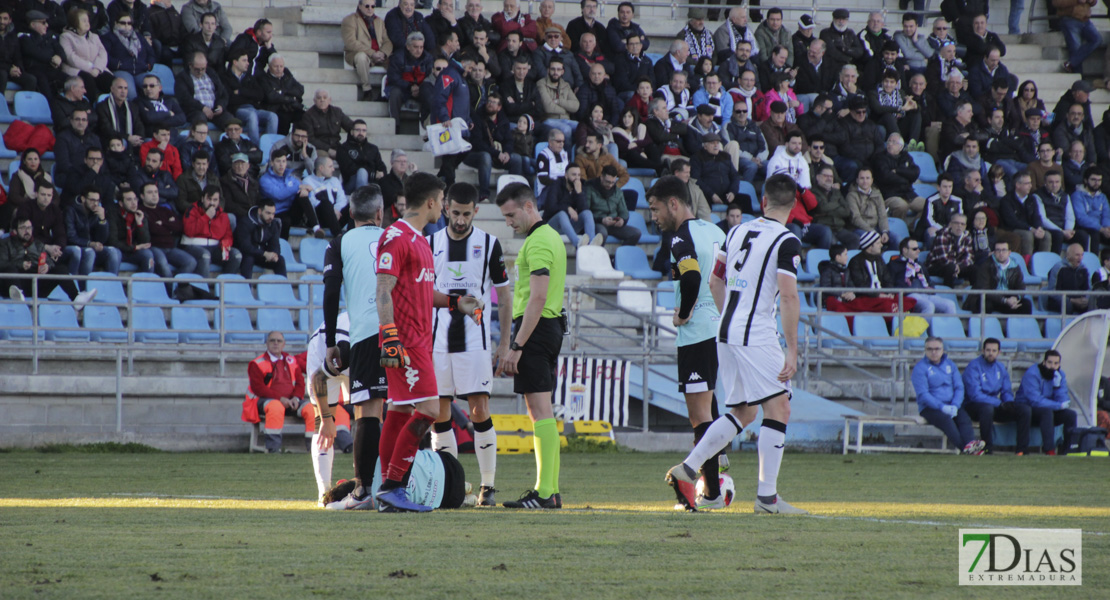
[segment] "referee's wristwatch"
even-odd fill
[[[523,347],[514,340],[510,344],[510,349],[513,351],[522,351]]]

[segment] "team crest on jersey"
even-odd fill
[[[476,259],[482,257],[482,246],[477,245],[472,247],[472,258]]]
[[[392,266],[393,259],[391,253],[387,252],[382,254],[379,258],[378,265],[378,270],[390,270]]]
[[[800,263],[801,259],[799,255],[795,255],[793,258],[793,265],[796,271],[800,266]]]

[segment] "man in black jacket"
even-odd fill
[[[291,124],[299,121],[304,113],[303,100],[304,88],[285,67],[284,59],[278,55],[273,55],[265,72],[257,79],[263,93],[264,99],[261,107],[278,115],[278,134],[287,134]]]
[[[874,154],[870,161],[875,177],[875,185],[881,192],[890,216],[904,219],[909,213],[920,214],[925,205],[925,199],[915,192],[913,186],[920,174],[920,169],[913,161],[912,157],[905,150],[904,141],[900,133],[891,133],[888,137],[884,149]]]
[[[269,64],[269,58],[278,52],[273,44],[273,27],[271,22],[266,19],[258,19],[253,27],[238,35],[228,48],[229,58],[236,50],[245,50],[250,62],[249,72],[256,78],[260,78]]]
[[[851,98],[848,106],[850,113],[839,119],[836,127],[826,134],[826,140],[836,147],[837,153],[834,159],[837,171],[843,181],[854,181],[861,166],[868,164],[870,157],[883,146],[884,142],[878,125],[868,118],[868,101],[861,97]]]
[[[539,98],[534,80],[530,76],[531,64],[521,57],[511,64],[511,78],[500,86],[499,91],[502,96],[507,118],[514,124],[522,115],[526,114],[539,121],[539,109],[538,104]]]
[[[20,50],[24,63],[24,70],[35,78],[40,93],[50,98],[60,89],[66,77],[61,67],[66,55],[56,34],[48,30],[48,15],[38,10],[31,10],[26,14],[30,31],[19,38]],[[34,5],[39,3],[35,0],[30,0]],[[45,4],[54,4],[48,0]],[[59,11],[61,7],[55,6]]]
[[[252,277],[254,266],[270,269],[277,275],[286,275],[286,266],[284,258],[280,252],[281,223],[275,218],[276,208],[273,200],[268,198],[262,200],[260,204],[250,209],[246,218],[239,222],[235,230],[235,244],[243,256],[239,274],[248,279]]]
[[[251,164],[247,154],[239,153],[231,156],[231,168],[220,178],[221,200],[224,204],[223,208],[229,217],[234,216],[238,223],[245,220],[250,209],[258,205],[261,196],[260,185],[257,177],[250,173]]]
[[[719,135],[712,133],[702,136],[702,143],[703,149],[691,160],[692,176],[696,181],[712,204],[727,204],[733,202],[737,195],[740,177],[727,154],[721,152],[721,139]]]
[[[651,80],[653,76],[653,64],[651,59],[643,54],[643,42],[640,36],[633,34],[624,39],[624,44],[628,51],[617,54],[614,59],[615,71],[611,79],[614,88],[621,99],[625,102],[635,93],[636,83],[640,78],[645,77]]]
[[[336,156],[346,192],[352,193],[357,189],[382,178],[387,170],[377,146],[367,140],[368,130],[367,124],[362,118],[354,121],[353,126],[346,140],[338,146]]]
[[[502,115],[500,95],[491,94],[483,108],[479,111],[477,119],[474,123],[470,138],[473,148],[463,161],[466,164],[479,170],[479,202],[483,202],[490,197],[490,176],[492,168],[506,169],[513,175],[522,175],[522,156],[513,153],[513,141],[509,126],[509,120]]]
[[[833,61],[825,59],[826,43],[820,39],[813,39],[810,43],[807,52],[798,65],[798,74],[793,88],[804,108],[808,112],[816,96],[830,90],[837,84],[839,73],[838,67]]]
[[[215,144],[215,158],[219,173],[226,173],[231,172],[234,156],[238,154],[244,154],[248,159],[250,172],[252,176],[258,177],[263,154],[255,142],[242,136],[243,131],[242,122],[234,118],[229,120],[224,130],[225,137]]]
[[[56,167],[56,184],[62,188],[72,187],[80,182],[72,179],[77,166],[83,162],[87,148],[101,148],[100,139],[89,130],[88,111],[82,110],[75,110],[70,117],[70,127],[59,134],[55,145]]]
[[[153,41],[159,43],[151,45],[158,54],[158,63],[165,64],[172,64],[173,59],[179,56],[178,50],[183,42],[187,34],[179,11],[172,4],[172,0],[151,0],[148,16],[149,25]]]
[[[228,48],[227,42],[217,33],[218,21],[214,14],[210,13],[202,16],[201,31],[190,34],[185,38],[181,46],[181,54],[187,61],[198,51],[206,56],[208,64],[217,72],[223,72]]]
[[[97,104],[95,110],[97,117],[97,132],[103,146],[107,146],[108,139],[116,137],[126,140],[131,149],[138,148],[142,143],[145,136],[145,130],[140,115],[140,111],[136,103],[127,99],[129,92],[129,85],[126,79],[116,78],[112,83],[110,96]]]
[[[7,81],[14,81],[22,88],[26,90],[37,90],[37,79],[25,71],[19,37],[13,19],[13,8],[0,7],[0,90],[6,89]]]

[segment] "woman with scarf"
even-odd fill
[[[734,102],[734,107],[738,104],[745,104],[748,109],[748,115],[751,115],[753,119],[764,111],[764,106],[770,107],[770,103],[756,85],[756,76],[753,70],[747,69],[742,71],[738,80],[739,86],[728,91],[732,95]]]
[[[95,101],[100,95],[109,91],[114,76],[108,69],[108,54],[99,37],[90,31],[90,20],[88,12],[82,9],[76,8],[70,10],[68,16],[68,26],[60,37],[60,42],[65,52],[65,60],[61,67],[68,77],[79,76],[84,82],[88,97]]]
[[[647,128],[642,122],[636,110],[628,106],[621,113],[619,119],[619,126],[613,128],[613,138],[618,148],[618,158],[625,160],[630,168],[645,168],[654,170],[658,172],[662,167],[661,150],[654,145],[647,133]]]
[[[868,92],[868,98],[871,110],[871,115],[874,120],[885,128],[887,135],[897,132],[901,133],[899,126],[900,121],[906,116],[906,111],[918,108],[914,99],[905,97],[899,87],[899,74],[892,69],[888,69],[883,74],[881,83],[876,90]]]
[[[1035,109],[1041,112],[1043,118],[1049,114],[1043,101],[1039,98],[1039,94],[1037,86],[1035,82],[1031,80],[1027,80],[1020,84],[1012,105],[1009,112],[1006,116],[1006,125],[1015,129],[1021,126],[1026,120],[1026,111],[1030,109]]]
[[[770,118],[770,107],[773,102],[780,101],[787,105],[786,122],[796,123],[798,116],[804,113],[804,109],[791,87],[791,79],[789,73],[775,73],[772,77],[772,87],[764,96],[764,100],[760,113],[757,113],[757,120],[762,121]]]
[[[142,74],[150,72],[153,67],[155,59],[153,50],[145,37],[134,30],[132,17],[127,13],[120,13],[113,26],[113,31],[102,36],[102,41],[108,55],[108,67],[113,70],[115,75],[128,81],[130,94],[135,94],[139,90],[135,78]]]
[[[33,148],[27,148],[21,155],[18,168],[10,183],[10,187],[6,202],[0,205],[0,229],[6,230],[16,212],[29,198],[32,202],[36,198],[38,185],[44,182],[52,182],[51,176],[41,167],[41,157],[38,151]]]
[[[928,86],[931,90],[939,90],[943,87],[949,76],[953,71],[957,71],[966,76],[966,67],[962,61],[956,57],[956,46],[954,42],[945,42],[928,62],[925,74]]]
[[[994,227],[989,224],[988,216],[985,211],[980,210],[975,212],[971,222],[971,226],[968,232],[971,238],[973,262],[974,265],[981,265],[990,258],[996,238],[996,231]]]
[[[117,248],[121,251],[123,261],[136,265],[139,272],[152,272],[155,265],[149,227],[144,214],[139,208],[138,196],[130,186],[122,186],[118,192],[119,205],[105,210],[109,215],[109,240],[108,245]],[[163,277],[172,277],[172,272],[158,273]]]

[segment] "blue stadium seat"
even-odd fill
[[[641,181],[634,177],[630,177],[628,181],[622,188],[622,190],[631,190],[636,192],[637,196],[637,200],[636,209],[648,209],[648,204],[646,198],[646,191]]]
[[[262,134],[259,144],[259,148],[263,153],[263,164],[268,163],[271,149],[274,144],[283,139],[285,136],[278,134]]]
[[[225,342],[231,344],[259,345],[265,343],[266,332],[259,332],[254,329],[247,308],[225,308],[223,312],[224,320]],[[219,324],[219,310],[216,314],[217,329]]]
[[[167,329],[162,309],[156,307],[138,306],[131,309],[129,317],[130,324],[134,332],[134,338],[136,342],[147,343],[176,343],[180,340],[178,334]]]
[[[284,276],[273,274],[266,274],[259,278],[259,282],[280,282],[282,283],[262,284],[258,285],[258,294],[259,300],[268,305],[303,306],[305,302],[297,299],[289,280]]]
[[[885,264],[890,262],[894,258],[900,256],[900,252],[897,250],[885,250],[882,254],[881,262]]]
[[[809,274],[813,276],[815,281],[819,277],[818,266],[823,261],[830,260],[829,252],[827,249],[811,248],[807,251],[805,263],[805,271]]]
[[[302,273],[307,270],[307,266],[296,259],[291,246],[287,240],[283,239],[279,239],[280,251],[285,260],[287,273]]]
[[[650,59],[653,65],[655,64],[665,56],[665,54],[659,53],[644,53],[644,56]]]
[[[14,151],[8,149],[5,144],[1,135],[0,138],[0,159],[12,159],[16,158],[20,155]],[[6,102],[0,102],[0,105],[6,106]],[[1,119],[0,123],[4,123]]]
[[[5,99],[5,101],[0,103],[0,123],[7,124],[11,123],[15,121],[17,117],[12,114]]]
[[[884,317],[877,315],[858,315],[853,318],[854,337],[862,338],[862,343],[869,348],[896,349],[898,345],[898,339],[890,335]]]
[[[128,338],[126,330],[122,322],[119,311],[116,307],[91,304],[82,309],[82,317],[85,329],[89,330],[91,341],[98,342],[105,342],[126,343]]]
[[[846,319],[843,315],[835,314],[826,314],[819,317],[819,326],[834,333],[838,334],[846,338],[851,338],[852,334],[848,326]],[[822,343],[822,348],[846,348],[850,346],[847,343],[837,338],[832,337],[826,330],[818,333],[823,336]]]
[[[301,237],[306,236],[308,232],[307,228],[303,227],[294,226],[290,228],[290,237]],[[260,270],[257,266],[256,269]]]
[[[162,86],[162,90],[165,95],[171,96],[175,96],[175,76],[171,68],[157,62],[153,67],[150,73],[156,75],[159,79]],[[141,85],[142,77],[137,77],[136,80],[137,85]],[[134,99],[130,94],[129,99]]]
[[[7,177],[5,181],[5,191],[9,191],[10,186],[19,169],[20,164],[20,160],[16,159],[11,161],[9,165]],[[0,139],[2,139],[1,135]]]
[[[314,332],[324,321],[324,313],[322,307],[315,307],[310,317],[308,309],[301,309],[298,314],[299,329],[307,334]]]
[[[298,295],[307,303],[310,297],[312,302],[317,307],[322,307],[324,295],[323,277],[318,274],[301,276],[299,283]]]
[[[31,341],[33,336],[33,322],[30,307],[24,303],[0,303],[0,340]],[[39,340],[45,339],[45,332],[39,331]]]
[[[965,331],[962,323],[958,317],[944,316],[937,316],[933,315],[931,326],[932,335],[943,338],[946,350],[958,350],[962,351],[975,350],[979,344],[978,339],[970,339]]]
[[[1065,324],[1058,316],[1053,318],[1049,318],[1045,320],[1045,339],[1049,340],[1054,342],[1061,333]],[[1066,322],[1070,324],[1070,319]]]
[[[1023,257],[1019,255],[1013,254],[1014,260],[1019,266],[1023,274],[1024,281],[1027,286],[1040,286],[1044,282],[1045,278],[1038,275],[1034,275],[1030,273]]]
[[[639,229],[642,233],[638,244],[659,244],[661,241],[661,236],[649,232],[648,226],[642,214],[636,211],[630,211],[626,225]],[[610,235],[606,243],[614,243],[619,242]]]
[[[636,177],[642,178],[653,177],[656,175],[656,171],[654,169],[644,168],[627,168],[626,170],[631,177],[638,178]]]
[[[1097,254],[1090,252],[1085,252],[1082,261],[1083,266],[1087,268],[1089,274],[1095,274],[1101,267],[1101,263]]]
[[[179,273],[174,277],[177,288],[183,285],[191,285],[206,292],[210,291],[209,285],[201,281],[202,277],[194,273]],[[219,306],[219,300],[208,300],[198,299],[196,300],[188,300],[184,302],[185,305],[204,306]]]
[[[221,274],[216,278],[222,282],[217,285],[217,294],[223,297],[225,305],[248,306],[264,306],[265,303],[255,298],[250,285],[242,276],[237,274]]]
[[[330,243],[328,240],[311,237],[301,240],[299,249],[300,259],[306,266],[313,269],[318,272],[322,273],[324,268],[324,261],[325,251]]]
[[[909,152],[910,156],[915,164],[919,167],[920,171],[918,181],[926,183],[937,183],[938,173],[934,159],[927,152]]]
[[[662,278],[662,274],[651,269],[651,266],[644,251],[637,246],[622,246],[617,248],[615,256],[615,268],[638,280],[656,280]]]
[[[927,199],[938,192],[937,186],[931,183],[917,182],[919,183],[914,183],[912,187],[915,194]]]
[[[979,317],[973,317],[969,319],[969,331],[968,336],[978,343],[979,337],[992,337],[1000,340],[1002,351],[1012,352],[1017,350],[1017,343],[1006,339],[999,319],[995,317],[986,317],[985,331]]]
[[[739,194],[749,195],[750,201],[751,214],[762,214],[760,202],[760,197],[752,183],[742,180],[741,179],[737,190]],[[722,209],[727,211],[727,205],[721,205]],[[713,209],[717,209],[715,205]]]
[[[676,295],[674,291],[674,283],[670,281],[663,281],[658,284],[657,299],[657,306],[664,308],[668,310],[673,310],[676,306]]]
[[[46,341],[71,342],[87,342],[91,339],[89,332],[80,330],[75,311],[72,306],[62,304],[44,303],[38,306],[38,320],[40,328],[45,329]]]
[[[542,150],[548,148],[548,142],[546,141],[535,142],[534,151],[534,158],[538,158]]]
[[[205,309],[197,306],[180,306],[171,308],[171,323],[172,329],[178,332],[182,343],[219,343],[219,334],[211,331]]]
[[[47,98],[38,92],[30,91],[20,91],[15,93],[14,103],[15,113],[18,118],[31,124],[43,124],[52,125],[52,120],[50,108]]]
[[[96,303],[118,304],[127,305],[127,297],[123,282],[114,280],[89,279],[87,283],[87,289],[97,289],[97,294],[93,301]],[[116,277],[116,275],[108,272],[92,272],[89,277]]]
[[[906,224],[901,218],[890,217],[888,220],[888,226],[892,234],[900,240],[905,239],[910,237],[910,233]]]
[[[1007,337],[1014,340],[1020,340],[1017,342],[1019,351],[1028,352],[1042,352],[1051,348],[1054,340],[1045,340],[1042,335],[1036,319],[1011,316],[1007,318]]]
[[[258,309],[257,322],[259,332],[267,333],[273,331],[279,331],[283,333],[287,344],[303,345],[307,343],[308,334],[297,330],[293,323],[291,314],[288,309],[268,308]]]
[[[142,281],[145,279],[158,278],[158,275],[151,273],[134,273],[131,279],[132,293],[134,302],[146,304],[178,304],[177,300],[170,298],[166,291],[165,283],[157,281]]]
[[[1053,266],[1060,262],[1061,258],[1058,254],[1046,251],[1044,252],[1034,252],[1032,259],[1032,274],[1048,279],[1049,272]]]

